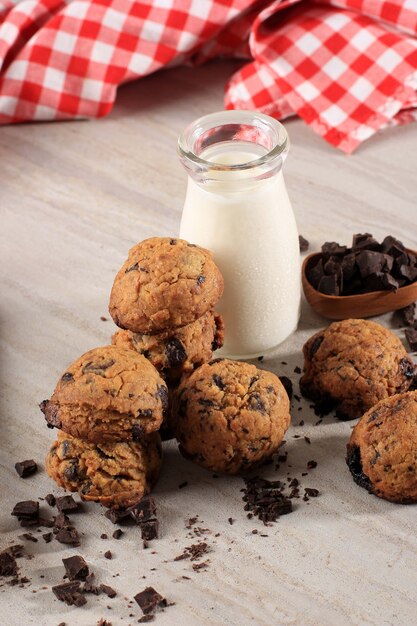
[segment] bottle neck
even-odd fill
[[[193,181],[207,188],[222,188],[226,191],[242,190],[256,185],[273,177],[279,173],[289,149],[288,137],[283,126],[274,119],[259,113],[244,111],[225,111],[201,118],[190,125],[179,138],[178,148],[180,159]]]

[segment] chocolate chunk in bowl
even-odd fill
[[[388,236],[379,244],[369,233],[354,235],[351,247],[342,246],[334,242],[327,242],[323,244],[321,252],[307,256],[302,265],[302,282],[306,299],[316,312],[330,319],[365,318],[404,308],[417,299],[417,252],[406,248],[396,237]]]

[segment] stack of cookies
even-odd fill
[[[148,359],[155,367],[167,383],[171,395],[182,378],[189,375],[198,367],[212,358],[212,353],[223,345],[224,327],[222,317],[213,310],[223,292],[223,278],[209,251],[180,239],[164,238],[152,238],[139,243],[130,250],[128,258],[116,276],[111,294],[109,311],[114,321],[121,329],[111,338],[114,345],[134,350]],[[164,427],[163,439],[172,436],[170,429]]]
[[[78,491],[84,500],[92,500],[113,508],[126,508],[133,505],[149,492],[157,480],[161,463],[161,440],[158,432],[168,407],[168,390],[163,380],[149,361],[133,351],[115,346],[106,346],[90,350],[68,367],[61,377],[50,400],[45,400],[40,406],[49,427],[60,429],[57,440],[52,445],[46,459],[46,471],[61,486],[71,491]]]
[[[160,430],[169,413],[169,396],[181,379],[212,357],[212,353],[223,344],[223,320],[213,309],[223,293],[223,279],[210,252],[181,240],[165,238],[153,238],[138,244],[130,250],[128,259],[116,276],[110,299],[110,313],[121,330],[113,336],[113,345],[96,348],[81,356],[62,375],[51,398],[40,405],[49,427],[60,429],[57,440],[53,444],[46,458],[46,471],[59,485],[71,491],[78,491],[83,500],[92,500],[113,508],[126,508],[135,504],[151,490],[157,479],[161,463],[161,445]]]

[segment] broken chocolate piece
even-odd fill
[[[74,527],[70,526],[66,526],[59,529],[55,536],[55,538],[58,542],[75,546],[79,546],[80,544],[79,536],[78,532]]]
[[[70,512],[74,512],[78,510],[78,504],[72,496],[64,496],[56,498],[56,505],[59,512],[63,512],[65,513]]]
[[[34,501],[28,500],[30,501],[25,501],[19,502],[15,505],[11,514],[12,516],[16,516],[19,520],[23,519],[38,518],[39,516],[39,503]]]
[[[411,352],[416,352],[417,350],[417,329],[413,328],[406,328],[405,331],[405,335]]]
[[[150,496],[146,496],[136,504],[128,508],[129,514],[132,519],[138,524],[148,521],[156,517],[156,505],[154,499]]]
[[[18,571],[17,563],[16,562],[15,557],[6,550],[0,553],[0,577],[16,576]]]
[[[121,529],[117,529],[113,532],[112,536],[114,539],[119,540],[123,534],[123,531]]]
[[[110,510],[106,511],[104,515],[114,524],[119,524],[125,521],[129,518],[130,518],[130,513],[128,509],[108,509]]]
[[[54,507],[56,504],[56,499],[54,495],[52,494],[48,494],[45,496],[45,500],[49,506]]]
[[[134,599],[140,607],[142,611],[145,615],[153,612],[159,608],[163,608],[167,607],[167,600],[162,596],[152,587],[147,587],[141,592],[140,592],[134,596]]]
[[[141,536],[143,540],[150,541],[158,538],[159,528],[159,523],[157,519],[152,519],[145,522],[142,522],[140,526],[141,528]]]
[[[68,579],[71,581],[76,580],[85,580],[89,573],[89,569],[88,565],[82,556],[77,555],[62,559]]]
[[[27,460],[19,462],[15,463],[15,468],[20,477],[25,478],[32,475],[37,472],[38,467],[34,460]]]
[[[110,598],[114,598],[117,594],[117,592],[110,586],[102,583],[99,588],[102,591]]]
[[[321,278],[317,288],[318,291],[324,294],[334,296],[338,296],[340,292],[337,280],[337,274],[332,274],[334,275],[326,276],[326,275]]]
[[[52,587],[52,591],[58,600],[65,602],[68,606],[74,605],[78,607],[85,605],[87,601],[85,597],[80,593],[80,581],[73,581],[71,582],[63,583]]]
[[[304,252],[308,250],[309,248],[309,241],[306,239],[301,235],[299,235],[299,244],[300,252]]]
[[[104,553],[104,557],[109,560],[113,559],[112,558],[112,554],[110,550],[109,550]]]

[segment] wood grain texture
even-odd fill
[[[32,585],[25,589],[0,587],[1,625],[92,626],[103,616],[116,625],[136,624],[141,610],[125,601],[149,583],[176,604],[156,617],[157,625],[232,626],[286,624],[305,626],[412,625],[417,611],[415,572],[417,558],[416,507],[389,504],[367,494],[353,483],[344,464],[345,447],[353,425],[327,417],[319,427],[308,403],[294,401],[293,424],[287,438],[290,468],[264,468],[266,477],[300,476],[312,458],[319,466],[302,479],[303,486],[317,487],[322,495],[308,504],[299,502],[294,513],[265,529],[245,516],[239,478],[215,478],[181,458],[173,443],[166,445],[163,473],[156,490],[162,538],[143,551],[138,529],[130,528],[119,542],[100,539],[100,534],[114,529],[99,507],[90,504],[75,520],[83,533],[81,549],[65,548],[59,544],[29,543],[27,550],[37,558],[20,561],[23,575],[31,576]],[[41,463],[54,434],[46,428],[36,404],[51,393],[59,375],[78,355],[95,346],[108,343],[115,326],[109,321],[103,322],[113,277],[133,242],[155,235],[176,235],[187,181],[176,155],[176,139],[182,127],[196,117],[222,108],[223,85],[235,66],[229,62],[202,67],[173,69],[121,88],[114,112],[104,120],[5,127],[0,129],[1,289],[1,404],[0,421],[2,546],[10,545],[23,532],[9,514],[15,501],[57,492],[42,468],[37,476],[23,480],[14,471],[14,462],[33,457]],[[417,125],[390,130],[370,140],[350,158],[335,151],[299,121],[287,121],[292,147],[284,172],[301,233],[310,240],[313,251],[326,239],[349,244],[352,233],[368,231],[378,238],[393,233],[411,248],[417,248],[416,214]],[[114,586],[119,596],[113,600],[90,596],[86,608],[69,608],[54,599],[49,587],[63,577],[62,557],[81,552],[96,572],[98,580]],[[306,338],[326,323],[304,303],[299,331],[261,365],[299,382],[293,367],[302,365],[301,348]],[[183,521],[196,513],[210,533],[210,568],[194,573],[188,561],[172,561],[191,541]],[[102,555],[110,547],[115,557],[109,562]],[[253,528],[269,536],[252,535]],[[381,322],[390,325],[389,314]]]

